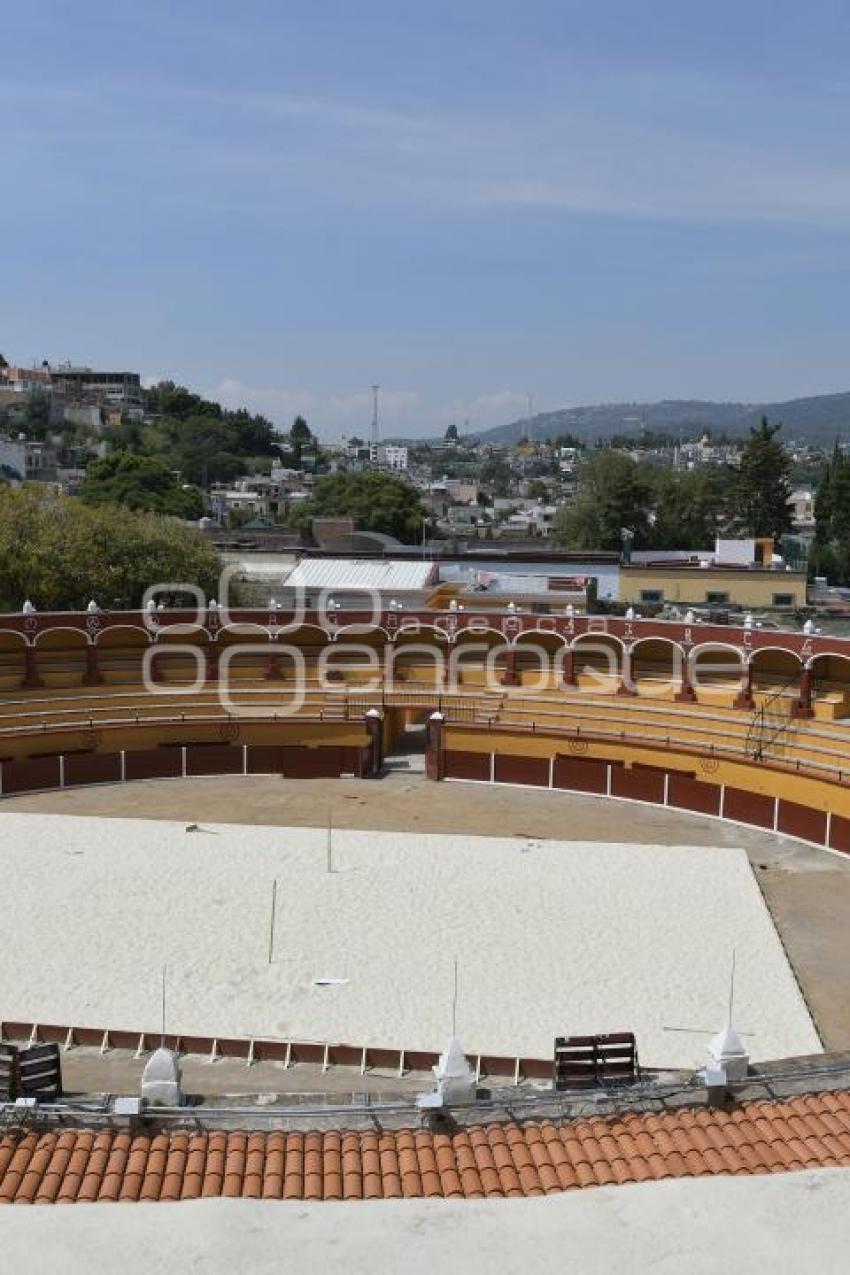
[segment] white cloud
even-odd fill
[[[379,394],[379,412],[381,421],[390,426],[392,417],[404,416],[418,408],[422,401],[417,391],[387,389],[381,388]],[[346,395],[333,395],[328,398],[327,403],[328,410],[333,416],[347,418],[354,417],[366,421],[371,421],[373,405],[372,393],[369,391],[351,393]]]
[[[527,412],[528,395],[508,389],[494,392],[482,394],[467,400],[459,399],[446,404],[439,412],[440,420],[461,424],[468,419],[472,425],[490,426],[508,423]]]
[[[208,396],[230,409],[245,407],[268,416],[281,426],[288,426],[296,414],[308,415],[311,426],[325,437],[336,428],[355,424],[361,431],[368,428],[372,414],[372,395],[370,390],[352,392],[347,394],[318,392],[307,388],[261,387],[252,386],[236,378],[230,377],[221,380]],[[379,406],[382,432],[397,433],[396,426],[420,408],[422,401],[418,391],[381,388]]]
[[[280,424],[288,424],[294,415],[306,413],[317,406],[317,397],[310,390],[273,387],[253,387],[233,378],[225,378],[218,383],[210,396],[227,408],[235,409],[246,407],[253,411],[269,416]]]

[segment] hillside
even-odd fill
[[[733,434],[744,433],[764,415],[783,424],[783,439],[811,443],[831,444],[836,437],[850,438],[850,393],[845,392],[762,404],[724,403],[694,400],[666,400],[653,403],[627,403],[591,405],[536,414],[530,421],[520,420],[469,435],[483,442],[496,443],[516,442],[527,433],[533,439],[554,438],[560,434],[572,434],[583,440],[592,441],[615,434],[638,433],[643,419],[648,429],[688,435],[702,429]]]

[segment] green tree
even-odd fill
[[[842,452],[837,441],[830,462],[815,494],[815,537],[809,556],[809,567],[812,574],[825,575],[832,584],[847,584],[850,579],[850,459]]]
[[[654,479],[653,504],[654,508],[651,538],[653,547],[666,550],[711,548],[714,544],[718,510],[721,503],[718,478],[712,472],[701,470],[681,473],[670,469],[660,469]]]
[[[649,513],[651,505],[651,488],[640,467],[626,454],[608,449],[600,449],[591,453],[582,465],[579,492],[575,505],[559,508],[554,520],[553,533],[555,540],[566,547],[578,549],[620,549],[623,528],[633,532],[635,547],[640,548],[649,543]]]
[[[792,528],[792,517],[789,503],[791,494],[790,480],[791,460],[777,438],[781,425],[771,425],[764,416],[759,425],[750,429],[750,436],[741,453],[739,465],[731,485],[732,508],[744,530],[754,537],[773,537],[778,539]]]
[[[161,460],[124,451],[118,451],[104,458],[90,462],[80,492],[80,497],[85,503],[93,505],[111,504],[134,510],[149,510],[173,515],[186,519],[197,519],[203,515],[203,503],[197,488],[182,484]]]
[[[50,421],[50,398],[47,393],[36,391],[28,395],[21,425],[21,431],[29,440],[43,440],[47,437]]]
[[[546,500],[548,496],[548,489],[546,483],[539,479],[534,479],[529,483],[528,490],[528,498],[535,501],[542,500]]]
[[[492,487],[496,497],[505,497],[509,494],[513,478],[513,473],[508,463],[500,457],[492,456],[485,461],[481,468],[479,478],[482,483]]]
[[[421,538],[423,522],[427,515],[416,490],[401,478],[373,471],[362,473],[340,473],[319,478],[314,485],[312,498],[298,506],[292,521],[303,526],[313,517],[352,517],[361,528],[380,532],[395,537],[405,543],[414,543]]]
[[[200,533],[171,518],[109,506],[88,506],[78,499],[62,497],[40,486],[0,490],[0,609],[19,609],[27,597],[41,610],[83,609],[92,597],[106,609],[138,608],[147,587],[162,582],[184,582],[198,586],[208,595],[217,593],[221,566],[217,554]]]

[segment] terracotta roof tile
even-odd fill
[[[480,1198],[484,1196],[530,1196],[608,1183],[623,1184],[670,1177],[777,1172],[805,1168],[850,1165],[850,1092],[804,1095],[788,1101],[746,1103],[732,1112],[698,1109],[595,1118],[560,1124],[552,1121],[493,1124],[433,1133],[424,1130],[299,1132],[183,1131],[134,1135],[106,1130],[12,1131],[0,1135],[0,1203],[35,1204],[105,1201],[171,1201],[220,1196],[272,1199],[346,1200],[409,1197]]]

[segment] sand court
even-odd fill
[[[162,964],[166,964],[167,1029],[186,1035],[249,1036],[421,1049],[442,1048],[451,1030],[455,957],[458,963],[457,1031],[468,1052],[549,1057],[555,1034],[635,1030],[642,1062],[655,1066],[701,1065],[706,1041],[725,1021],[732,947],[736,947],[735,1024],[755,1059],[817,1052],[821,1045],[743,851],[726,847],[632,845],[337,830],[329,873],[326,830],[203,824],[194,832],[181,823],[5,813],[0,818],[0,863],[4,924],[4,958],[0,965],[0,1019],[158,1031]],[[272,961],[268,959],[273,882],[276,900]]]

